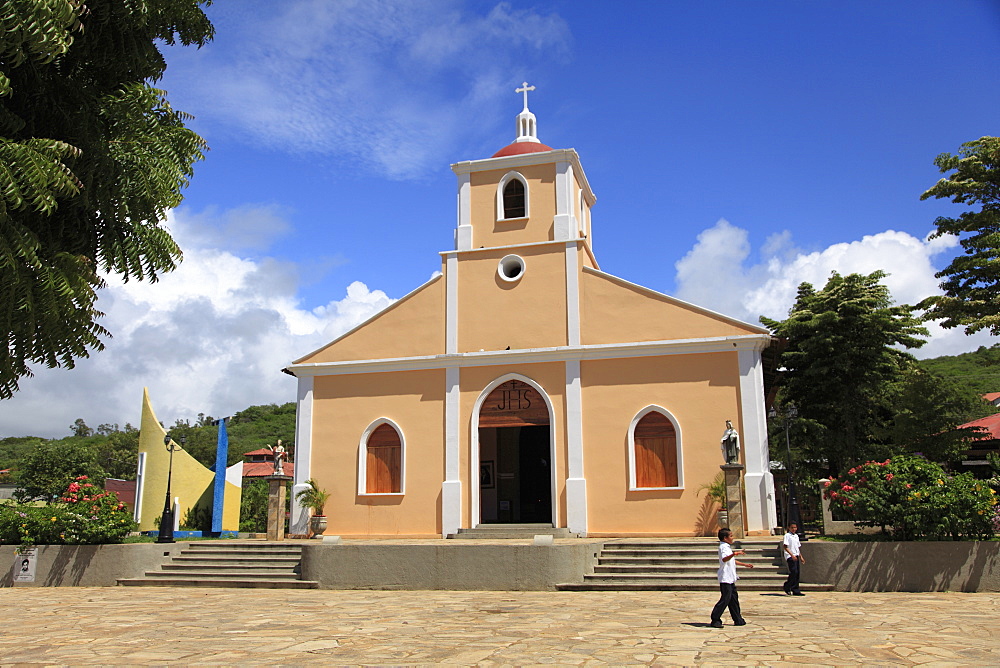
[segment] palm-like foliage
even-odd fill
[[[171,108],[163,91],[153,88],[166,66],[156,42],[204,45],[214,32],[202,9],[212,0],[0,0],[0,323],[7,345],[0,367],[0,398],[10,398],[31,364],[72,367],[75,360],[103,347],[102,339],[110,334],[97,323],[96,292],[103,284],[102,274],[115,272],[127,280],[156,280],[159,274],[174,269],[182,253],[162,225],[167,210],[181,202],[180,192],[192,174],[192,164],[202,158],[205,144],[199,136],[183,126],[188,116]]]
[[[310,486],[300,491],[296,495],[296,500],[303,506],[312,509],[315,515],[324,515],[324,507],[330,496],[330,493],[320,488],[314,479],[310,479],[305,482]]]

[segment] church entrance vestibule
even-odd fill
[[[481,407],[479,419],[479,479],[480,515],[482,523],[548,523],[552,522],[551,457],[549,415],[548,407],[536,389],[523,381],[510,380],[501,384],[488,395]]]

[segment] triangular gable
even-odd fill
[[[445,342],[445,294],[443,277],[439,275],[327,345],[293,362],[299,364],[397,358],[443,354]]]
[[[767,330],[637,285],[598,270],[584,267],[581,272],[580,300],[581,306],[581,338],[583,344],[605,344],[734,336],[753,334],[768,334]]]

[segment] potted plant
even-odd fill
[[[717,503],[719,507],[717,514],[717,521],[720,527],[724,528],[729,526],[727,497],[724,473],[721,470],[716,476],[711,483],[703,484],[698,491],[706,491],[708,497]]]
[[[319,487],[314,479],[310,479],[305,482],[309,486],[296,494],[296,499],[301,506],[308,508],[312,511],[312,516],[310,520],[310,527],[313,537],[321,537],[325,531],[327,526],[327,519],[324,512],[324,508],[325,504],[330,497],[330,493]]]

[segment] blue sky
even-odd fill
[[[1000,133],[1000,3],[986,0],[846,2],[520,2],[289,0],[221,0],[207,10],[219,33],[204,49],[168,48],[168,73],[160,84],[212,147],[168,224],[187,254],[181,269],[154,286],[112,283],[99,303],[114,336],[106,350],[72,370],[38,370],[0,415],[0,435],[62,436],[77,416],[90,423],[138,421],[142,386],[148,386],[161,421],[231,413],[252,404],[294,400],[294,381],[278,371],[285,363],[340,334],[426,281],[439,267],[438,252],[452,247],[456,182],[449,163],[487,157],[512,140],[521,97],[513,91],[525,79],[537,88],[529,97],[541,140],[553,148],[576,148],[598,199],[593,215],[595,252],[603,270],[746,320],[784,316],[799,281],[823,282],[830,272],[887,270],[894,296],[910,304],[937,290],[933,274],[957,253],[953,240],[926,241],[936,216],[960,213],[958,205],[918,199],[939,177],[932,158],[974,138]],[[996,340],[936,329],[920,356],[959,353]]]

